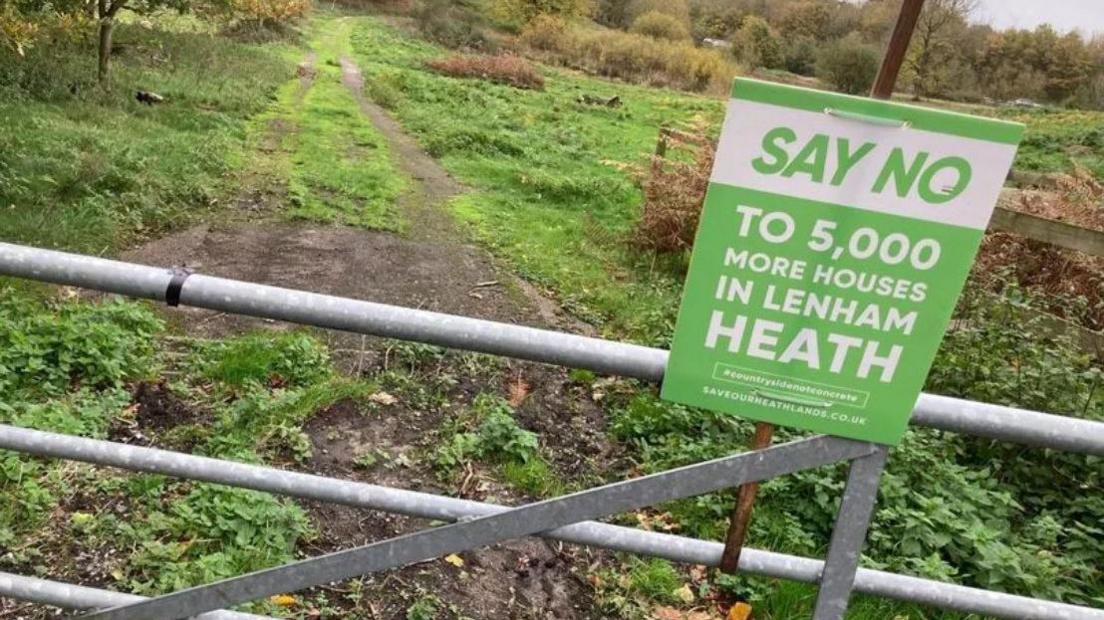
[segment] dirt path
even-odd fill
[[[124,259],[154,265],[185,265],[205,274],[507,322],[568,328],[574,331],[589,331],[587,326],[568,317],[556,303],[496,264],[487,252],[464,242],[462,233],[444,207],[447,201],[465,189],[419,147],[384,111],[363,97],[363,78],[350,59],[341,59],[343,80],[364,113],[389,141],[397,165],[411,180],[411,189],[398,200],[402,215],[409,220],[411,233],[407,237],[346,227],[279,221],[271,204],[274,192],[263,188],[247,188],[236,203],[259,217],[233,218],[222,224],[204,224],[146,244],[124,254]],[[222,336],[260,327],[263,322],[193,309],[180,309],[181,325],[190,333],[203,336]],[[284,122],[274,121],[261,149],[278,149],[284,135],[297,129]],[[314,57],[312,53],[300,66],[301,96],[312,86]]]
[[[502,321],[586,331],[586,326],[569,319],[556,304],[495,263],[486,251],[470,245],[446,209],[446,202],[466,189],[418,147],[384,111],[363,97],[363,77],[351,59],[341,58],[342,81],[355,97],[360,110],[387,139],[397,167],[411,179],[410,189],[397,203],[411,233],[405,236],[353,228],[280,221],[280,192],[250,187],[236,203],[247,213],[223,223],[198,226],[147,244],[125,254],[125,259],[153,265],[186,265],[206,274]],[[428,597],[468,618],[594,618],[585,572],[589,561],[585,550],[566,549],[528,538],[463,555],[463,567],[437,560],[368,578],[364,586],[368,609],[346,609],[348,618],[408,618],[411,603]],[[409,461],[412,455],[431,448],[444,417],[468,405],[475,393],[504,391],[503,379],[475,380],[458,371],[461,385],[445,391],[447,402],[437,409],[399,404],[379,412],[347,401],[317,415],[303,428],[313,443],[315,456],[305,469],[326,475],[446,494],[458,491],[442,487],[427,464]],[[517,417],[534,431],[548,432],[565,469],[582,467],[589,459],[607,459],[602,411],[568,377],[564,370],[514,363],[507,370],[512,381],[524,381],[532,391]],[[301,549],[307,556],[349,547],[430,526],[425,521],[339,506],[304,502],[320,535]],[[185,333],[203,337],[228,336],[259,328],[288,329],[292,326],[183,307],[169,312]],[[386,353],[378,346],[356,335],[329,334],[334,349],[356,354],[342,366],[370,375],[386,364]],[[474,497],[508,503],[524,501],[481,471]],[[298,128],[278,121],[271,124],[261,148],[282,148],[284,136]],[[300,102],[314,83],[314,53],[299,66]],[[407,464],[366,469],[356,462],[367,451],[386,456],[386,462]]]

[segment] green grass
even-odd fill
[[[348,24],[339,20],[325,22],[328,27],[313,27],[309,46],[317,53],[314,84],[303,94],[297,83],[290,84],[282,91],[280,105],[265,116],[288,123],[294,128],[285,135],[283,148],[290,153],[289,195],[293,206],[287,213],[292,218],[394,231],[402,230],[405,224],[396,209],[395,200],[408,185],[395,166],[386,140],[359,109],[357,101],[341,81],[341,70],[336,66],[340,58],[347,53]]]
[[[0,124],[0,240],[97,253],[111,252],[142,238],[191,222],[209,213],[233,187],[233,174],[246,166],[250,156],[244,146],[248,118],[269,106],[277,86],[287,80],[293,69],[282,53],[287,45],[248,45],[204,34],[168,32],[124,24],[118,27],[116,41],[124,50],[115,57],[113,87],[108,93],[94,85],[95,54],[91,47],[56,45],[36,48],[23,60],[9,58],[0,68],[0,116],[20,121]],[[133,100],[137,88],[164,94],[167,103],[149,108]]]
[[[337,378],[324,345],[302,333],[248,335],[224,342],[196,342],[190,356],[162,355],[168,350],[160,322],[144,303],[43,302],[4,288],[0,310],[0,365],[7,380],[0,383],[0,423],[96,438],[127,432],[146,411],[132,405],[131,384],[139,380],[154,381],[165,368],[163,393],[197,418],[170,429],[144,429],[146,439],[165,447],[184,440],[192,453],[246,462],[279,463],[310,457],[311,444],[301,426],[316,412],[344,399],[361,399],[376,389],[369,383]],[[149,475],[119,473],[69,461],[49,461],[0,450],[0,543],[5,549],[0,568],[24,574],[43,573],[60,580],[77,580],[86,572],[79,559],[84,554],[103,558],[102,570],[113,589],[148,594],[162,593],[293,561],[300,541],[313,535],[304,510],[292,501],[258,492]],[[260,613],[279,613],[263,600],[251,606]]]
[[[579,314],[597,320],[610,335],[625,335],[648,342],[662,342],[670,329],[680,282],[670,271],[627,249],[627,241],[642,200],[641,191],[625,167],[645,167],[662,125],[684,126],[696,120],[716,126],[722,112],[721,101],[672,91],[610,83],[544,67],[545,91],[522,90],[476,80],[447,78],[425,70],[424,62],[448,52],[407,36],[371,18],[352,18],[352,49],[368,80],[366,91],[387,106],[409,132],[456,177],[476,190],[453,201],[452,210],[472,227],[476,235],[526,277],[555,290],[566,305]],[[583,93],[608,97],[618,93],[626,104],[618,109],[583,105],[576,101]]]

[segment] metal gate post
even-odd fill
[[[874,453],[851,461],[847,482],[837,515],[820,581],[819,589],[812,620],[842,620],[847,608],[874,507],[881,475],[888,455],[888,446],[877,445]]]

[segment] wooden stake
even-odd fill
[[[924,0],[904,0],[893,32],[885,53],[881,67],[871,91],[871,97],[881,99],[887,99],[891,98],[901,66],[906,55],[915,27],[924,4]]]
[[[739,494],[731,516],[720,567],[723,572],[733,575],[736,571],[746,536],[757,492],[759,487],[759,483],[748,483],[739,487]],[[770,446],[775,426],[769,423],[761,422],[756,424],[755,433],[749,446],[753,450],[760,450]]]
[[[871,91],[871,98],[886,99],[891,98],[898,76],[909,46],[913,33],[925,0],[904,0],[878,75]],[[720,566],[721,571],[730,574],[735,574],[746,536],[758,489],[758,483],[748,483],[740,487],[738,497],[732,512]],[[751,450],[760,450],[769,446],[773,437],[774,425],[760,422],[756,424],[756,431],[750,446]]]

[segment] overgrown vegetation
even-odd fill
[[[198,452],[218,457],[254,461],[279,458],[294,446],[294,434],[305,418],[326,403],[358,392],[333,383],[328,358],[318,343],[297,333],[263,337],[255,336],[196,349],[201,356],[176,382],[130,392],[133,385],[148,385],[170,361],[160,356],[162,323],[145,306],[134,303],[37,300],[5,288],[0,313],[0,342],[4,342],[2,364],[7,380],[0,384],[0,421],[24,427],[90,437],[130,441],[188,441]],[[109,473],[71,462],[47,461],[6,452],[0,455],[0,547],[0,566],[23,574],[45,573],[64,580],[107,579],[121,590],[152,594],[178,589],[290,561],[298,541],[311,533],[303,511],[292,503],[265,494],[150,475]],[[215,416],[213,426],[187,415],[206,411]],[[159,399],[142,400],[151,389]],[[121,510],[103,510],[113,504]]]
[[[123,50],[116,55],[115,88],[109,92],[100,91],[88,75],[87,45],[79,40],[30,48],[23,58],[4,58],[0,65],[0,117],[21,120],[0,125],[0,239],[100,254],[206,215],[233,186],[232,173],[246,166],[248,155],[244,142],[248,118],[266,108],[276,87],[291,76],[291,65],[282,58],[280,44],[247,45],[211,35],[167,32],[128,24],[119,26],[114,43]],[[153,107],[139,104],[134,97],[138,89],[161,93],[167,102]]]
[[[544,79],[527,60],[515,55],[504,54],[500,55],[456,55],[445,58],[429,60],[428,67],[444,75],[455,77],[477,78],[521,88],[541,90],[544,86]]]
[[[877,510],[866,551],[869,566],[1046,598],[1091,604],[1104,592],[1104,573],[1093,559],[1103,553],[1100,524],[1104,516],[1104,502],[1084,490],[1101,486],[1099,458],[1042,451],[1026,451],[1017,446],[913,427],[893,453],[880,490]],[[925,389],[931,392],[1100,420],[1104,418],[1104,391],[1099,390],[1102,370],[1069,339],[1055,338],[1039,319],[1025,321],[1021,306],[1035,303],[1030,297],[1001,302],[981,294],[969,294],[959,304],[960,327],[947,335]],[[635,445],[645,471],[655,471],[738,451],[751,431],[750,423],[721,414],[687,409],[659,401],[649,394],[625,395],[612,423],[615,435]],[[824,553],[843,483],[842,468],[830,468],[774,479],[763,485],[749,544],[809,555]],[[733,496],[716,493],[666,507],[685,533],[715,538],[722,536]],[[742,592],[769,597],[760,581],[738,585]]]
[[[551,16],[540,16],[526,26],[519,37],[522,43],[552,62],[587,71],[601,76],[622,79],[627,81],[697,91],[724,92],[737,69],[717,51],[699,48],[689,42],[605,29],[583,28]]]

